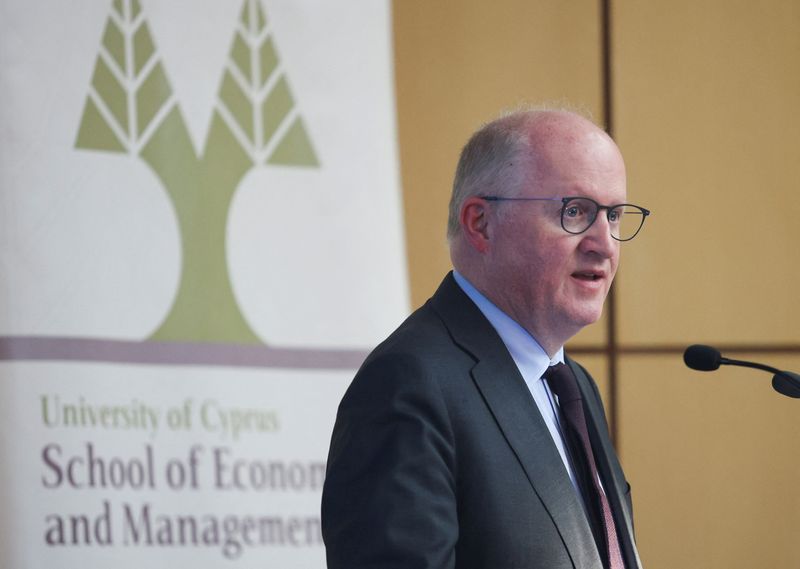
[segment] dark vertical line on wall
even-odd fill
[[[603,113],[607,132],[612,136],[614,135],[613,111],[612,96],[612,56],[611,35],[612,31],[611,14],[611,0],[601,0],[601,22],[602,94]]]
[[[609,410],[612,441],[618,442],[618,364],[617,320],[617,301],[616,287],[612,285],[607,300],[607,318],[606,351],[608,358],[609,401]],[[601,38],[602,96],[603,114],[607,132],[614,137],[612,54],[612,39],[611,0],[600,0],[601,6]]]

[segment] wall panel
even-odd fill
[[[785,568],[800,566],[796,529],[800,524],[800,494],[796,490],[800,472],[800,401],[781,396],[770,388],[770,375],[756,370],[729,367],[708,374],[687,369],[679,356],[627,356],[621,360],[619,394],[619,443],[628,478],[633,488],[637,539],[646,569],[695,568],[718,569]],[[774,366],[800,369],[800,357],[770,357]],[[763,358],[753,353],[741,357]]]
[[[800,116],[795,112],[800,98],[800,4],[795,0],[762,2],[682,1],[666,3],[614,2],[614,100],[616,132],[629,166],[629,192],[654,211],[642,240],[629,248],[619,284],[624,299],[620,304],[620,339],[629,344],[668,343],[698,341],[757,344],[798,342],[800,313],[796,284],[800,275],[796,245],[800,240],[800,191]]]

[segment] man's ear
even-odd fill
[[[490,245],[489,228],[489,204],[485,199],[473,196],[466,199],[462,205],[460,215],[460,222],[463,233],[467,240],[477,252],[483,253],[487,251]]]

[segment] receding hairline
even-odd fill
[[[522,181],[522,173],[533,165],[529,162],[536,157],[525,151],[533,148],[544,149],[554,133],[565,134],[573,124],[576,133],[594,130],[610,138],[585,109],[557,104],[532,105],[520,106],[504,111],[475,131],[462,149],[455,174],[448,212],[447,237],[449,241],[460,233],[460,210],[465,200],[487,190],[500,195],[510,195]]]

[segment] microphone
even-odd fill
[[[740,360],[736,360],[723,357],[718,349],[705,345],[696,344],[688,347],[685,351],[683,357],[685,363],[689,368],[700,371],[714,371],[722,365],[731,365],[758,369],[773,373],[772,385],[775,390],[783,395],[794,398],[800,398],[800,375],[790,372],[781,370],[762,364]]]
[[[722,363],[721,353],[716,349],[710,346],[696,344],[688,347],[685,351],[683,356],[685,364],[692,369],[700,371],[713,371],[719,368]]]

